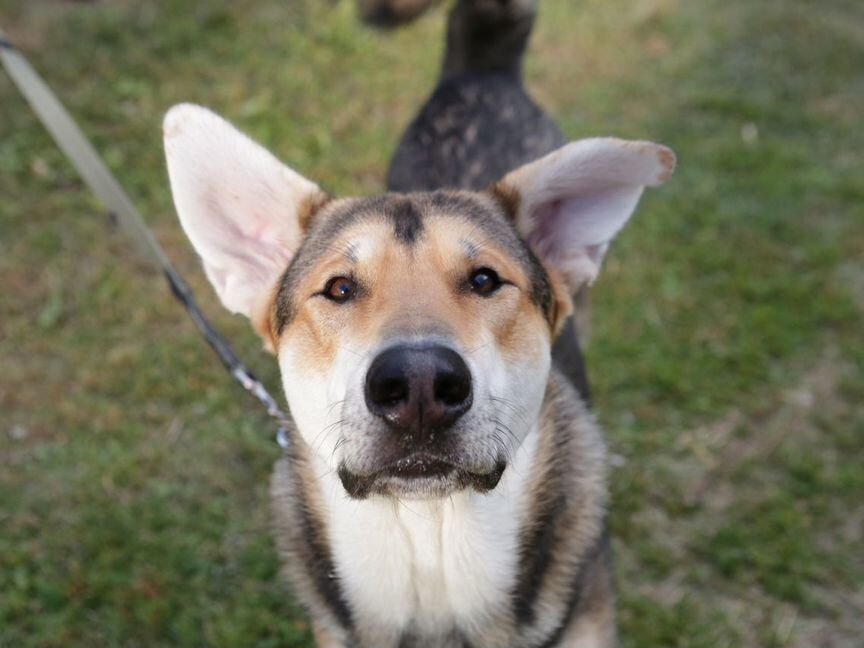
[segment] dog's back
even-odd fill
[[[527,94],[522,83],[522,63],[534,23],[536,0],[459,0],[450,12],[448,19],[446,48],[439,83],[404,134],[390,164],[386,188],[396,192],[425,191],[450,188],[483,190],[510,170],[546,155],[566,143],[566,139],[554,122]],[[571,380],[584,400],[589,400],[589,387],[575,323],[571,317],[554,344],[553,358],[558,369]],[[386,15],[394,20],[399,17],[392,8]],[[584,296],[579,296],[577,308],[584,308]],[[410,17],[417,14],[416,1],[411,7]],[[391,3],[378,2],[379,11]]]
[[[482,190],[509,171],[559,148],[567,141],[554,123],[527,95],[521,82],[522,60],[534,21],[533,1],[461,0],[449,13],[446,50],[439,84],[405,133],[392,160],[387,180],[388,189],[401,192],[455,188]]]

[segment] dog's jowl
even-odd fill
[[[672,172],[675,158],[668,148],[648,142],[601,138],[567,142],[521,88],[519,66],[534,15],[531,1],[461,0],[452,11],[443,81],[403,138],[390,173],[390,193],[370,198],[333,198],[205,108],[189,105],[173,107],[165,119],[165,143],[171,185],[180,219],[225,307],[248,317],[278,360],[295,429],[291,449],[277,465],[273,480],[276,537],[298,597],[310,611],[319,647],[517,648],[610,646],[615,643],[606,518],[606,461],[602,437],[580,394],[578,353],[557,351],[556,337],[571,334],[572,296],[595,279],[611,241],[632,215],[644,187],[660,185]]]

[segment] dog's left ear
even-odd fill
[[[630,218],[645,186],[658,186],[670,178],[675,166],[675,154],[667,147],[645,141],[628,141],[610,138],[598,138],[575,141],[508,174],[491,188],[510,210],[517,229],[545,265],[556,271],[572,296],[580,287],[595,280],[611,240]]]
[[[252,317],[257,307],[287,267],[303,236],[303,221],[312,209],[327,199],[318,186],[287,167],[266,150],[215,114],[200,106],[182,104],[172,108],[164,119],[164,139],[169,176],[175,204],[182,226],[202,260],[205,271],[224,306],[230,311]]]

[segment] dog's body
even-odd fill
[[[594,279],[609,242],[633,211],[643,187],[663,182],[675,163],[669,150],[646,142],[597,139],[565,144],[559,131],[522,90],[518,71],[534,14],[529,0],[461,0],[452,13],[442,82],[401,141],[387,180],[392,193],[376,198],[332,199],[206,110],[185,105],[170,111],[164,129],[169,169],[179,216],[225,306],[248,316],[278,359],[295,427],[291,448],[277,465],[273,481],[277,539],[299,598],[311,612],[318,645],[329,648],[531,648],[611,646],[614,636],[606,516],[606,459],[601,435],[580,396],[588,393],[570,319],[572,294]]]

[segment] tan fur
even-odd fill
[[[328,629],[322,628],[318,624],[313,624],[313,635],[316,647],[318,648],[340,648],[344,645],[335,638]]]
[[[556,269],[545,266],[550,279],[555,301],[555,305],[554,316],[552,326],[552,334],[553,338],[559,334],[563,325],[574,311],[574,300],[565,282]]]
[[[310,295],[321,289],[332,276],[353,273],[366,287],[368,295],[345,309],[322,299],[308,299],[301,307],[293,322],[283,333],[283,342],[305,350],[306,367],[317,372],[325,372],[340,344],[356,349],[370,349],[386,338],[403,333],[435,329],[453,337],[464,350],[478,345],[480,332],[489,329],[506,357],[513,358],[540,352],[538,341],[548,342],[551,331],[530,299],[528,281],[520,267],[504,251],[482,237],[470,222],[448,217],[428,220],[423,240],[409,248],[394,240],[389,225],[378,222],[362,222],[347,229],[332,241],[332,250],[300,284],[298,290],[301,295]],[[518,288],[492,300],[479,300],[463,290],[471,269],[488,265],[497,268],[503,277],[516,284]],[[340,252],[351,241],[374,248],[374,257],[350,269]],[[466,258],[463,241],[482,243],[475,259]],[[557,310],[562,318],[569,313],[565,294]]]
[[[519,192],[512,186],[503,181],[499,181],[491,185],[488,190],[489,192],[499,203],[510,221],[515,223],[516,218],[519,212],[521,197]]]
[[[331,196],[324,192],[317,192],[306,196],[298,207],[298,215],[297,217],[300,231],[305,234],[308,230],[311,223],[314,218],[327,203],[332,200]]]
[[[261,337],[264,349],[271,354],[275,354],[277,341],[273,327],[272,314],[272,309],[278,287],[278,284],[274,284],[271,288],[262,295],[256,302],[250,315],[250,321],[255,332]]]

